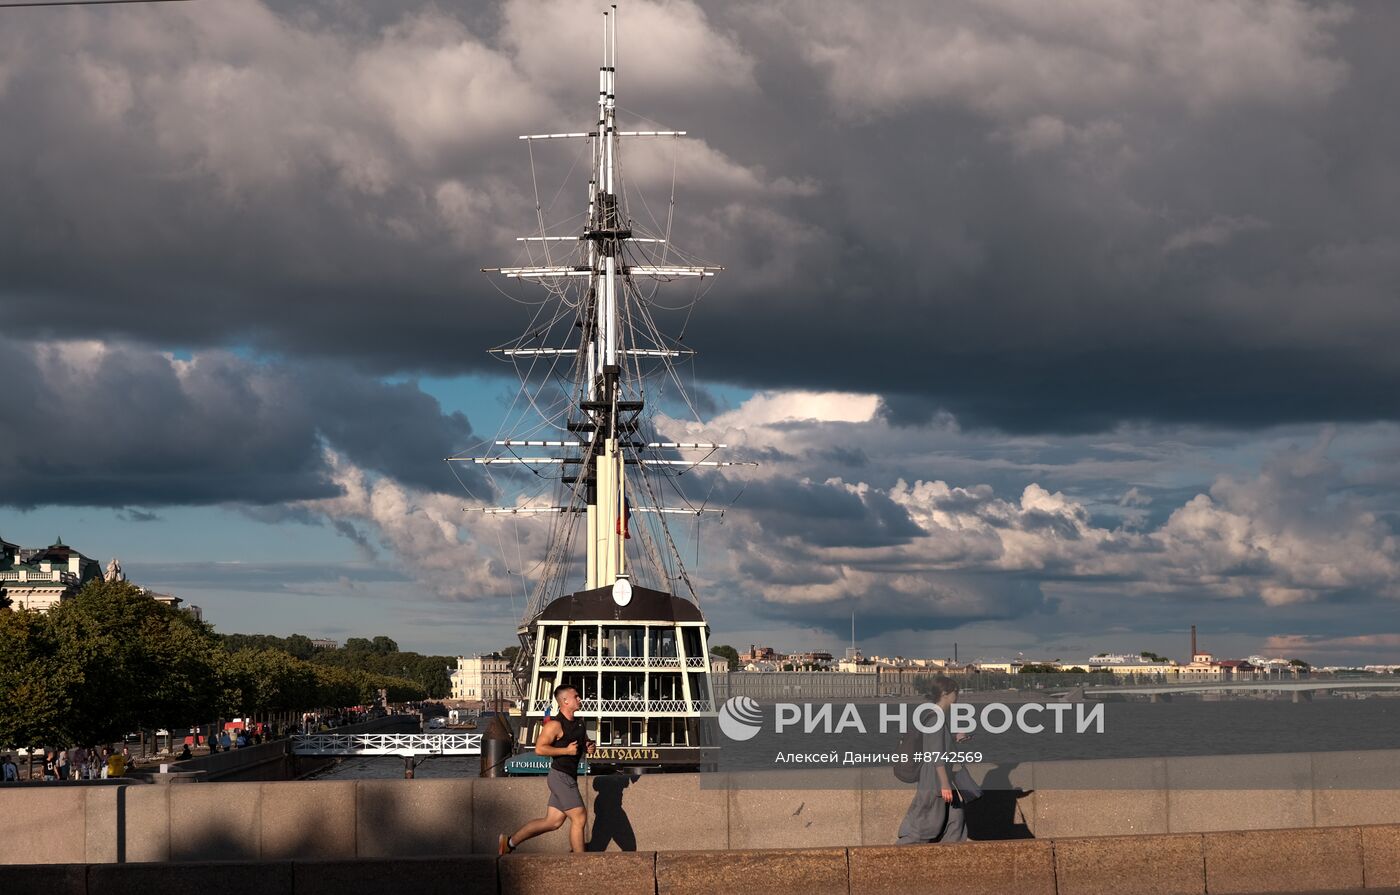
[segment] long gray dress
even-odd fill
[[[899,828],[897,844],[904,845],[938,842],[947,843],[968,841],[964,809],[947,804],[942,798],[940,784],[934,763],[922,763],[913,800]],[[945,728],[935,733],[923,734],[923,751],[948,753],[952,748],[952,738]],[[945,764],[945,769],[951,782],[953,770]]]

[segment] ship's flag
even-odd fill
[[[617,533],[623,535],[624,539],[630,539],[630,518],[631,514],[630,505],[630,499],[624,498],[624,512],[617,522]]]

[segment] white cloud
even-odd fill
[[[1142,531],[1153,497],[1140,486],[1105,494],[1102,507],[1120,522],[1096,522],[1088,502],[1030,480],[1014,498],[1000,497],[989,484],[957,485],[940,478],[900,478],[886,486],[836,476],[814,481],[810,473],[839,449],[856,450],[882,474],[935,468],[950,453],[927,441],[948,438],[926,428],[907,435],[872,416],[869,395],[764,392],[705,426],[691,425],[691,436],[730,437],[764,461],[748,481],[803,483],[801,492],[763,491],[761,506],[735,506],[722,533],[724,548],[708,577],[784,605],[868,598],[873,593],[923,595],[938,604],[954,579],[961,597],[978,589],[965,575],[980,575],[987,586],[983,615],[994,615],[1005,599],[995,575],[1115,590],[1126,597],[1168,594],[1256,599],[1273,607],[1357,594],[1400,599],[1400,542],[1375,514],[1340,496],[1337,466],[1327,459],[1330,430],[1309,450],[1284,449],[1253,476],[1219,475],[1207,492],[1188,498],[1152,530]],[[878,516],[882,500],[897,506],[918,529],[910,537]],[[864,516],[852,516],[852,505],[822,497],[823,492],[857,496]],[[817,535],[828,521],[850,532],[846,541]],[[879,524],[892,534],[868,544],[863,535]],[[1013,457],[1019,448],[1007,442],[996,453]],[[1042,472],[1062,476],[1066,467],[1045,467]],[[757,569],[761,580],[744,580]]]
[[[300,502],[294,505],[336,523],[346,523],[368,531],[371,538],[390,550],[396,568],[428,588],[437,596],[454,601],[501,597],[513,585],[507,571],[509,567],[489,539],[491,526],[503,523],[477,516],[476,532],[469,529],[462,498],[413,489],[384,476],[372,475],[328,448],[325,455],[332,470],[332,479],[345,493],[335,498]],[[523,544],[522,550],[536,549],[536,544]]]
[[[789,2],[768,14],[798,32],[807,59],[825,73],[833,104],[841,114],[853,117],[884,114],[921,102],[951,102],[995,118],[1021,120],[1044,114],[1075,117],[1113,112],[1131,102],[1144,100],[1203,112],[1229,104],[1258,102],[1285,105],[1325,99],[1346,81],[1348,66],[1331,55],[1332,30],[1349,17],[1344,7],[1269,0],[1174,2],[1084,0],[1046,5],[1004,1],[974,5],[911,3],[866,4]]]
[[[1182,230],[1169,237],[1162,251],[1166,254],[1200,246],[1218,248],[1227,244],[1241,233],[1268,228],[1269,223],[1254,216],[1235,216],[1217,215],[1205,222]]]

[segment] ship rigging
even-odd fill
[[[663,395],[694,413],[679,370],[694,352],[658,325],[659,285],[676,280],[704,284],[723,269],[681,253],[672,243],[675,201],[674,177],[665,225],[649,229],[630,214],[620,161],[623,142],[683,139],[685,130],[620,130],[617,123],[617,8],[603,15],[603,49],[594,129],[522,135],[535,169],[535,143],[586,140],[590,159],[586,214],[570,233],[551,232],[536,184],[537,235],[518,238],[528,257],[521,266],[485,269],[490,273],[543,288],[545,295],[525,333],[492,353],[515,366],[522,383],[520,408],[535,419],[526,432],[496,438],[488,455],[448,459],[504,470],[515,505],[465,509],[494,516],[544,516],[550,531],[518,631],[521,644],[515,669],[520,688],[520,745],[528,747],[552,707],[553,692],[561,683],[579,688],[584,716],[600,745],[593,764],[619,763],[661,769],[697,767],[714,761],[706,724],[716,709],[709,664],[708,625],[669,518],[715,511],[707,502],[691,503],[677,486],[680,476],[744,463],[718,458],[724,443],[675,441],[657,430],[656,407]],[[526,480],[548,481],[554,502],[541,503],[521,485]],[[580,557],[584,560],[581,589],[573,591]],[[684,311],[686,317],[702,293],[698,289]]]

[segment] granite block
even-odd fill
[[[1035,817],[1033,828],[1037,837],[1044,838],[1107,836],[1130,834],[1164,834],[1168,832],[1168,793],[1165,789],[1151,790],[1106,789],[1071,790],[1036,790],[1034,802]]]
[[[351,780],[293,781],[262,784],[261,821],[261,855],[264,860],[333,858],[350,859],[356,857],[356,817],[357,781]]]
[[[357,783],[356,840],[358,858],[467,855],[472,852],[472,836],[475,823],[473,815],[473,787],[478,781],[469,778],[432,780],[362,780]]]
[[[0,790],[0,864],[61,864],[80,863],[84,861],[85,843],[84,836],[86,788],[79,785],[51,783],[39,784],[9,785]]]
[[[8,895],[86,895],[86,864],[10,864],[0,866],[0,891]]]
[[[258,860],[261,854],[260,816],[263,784],[231,782],[145,787],[150,789],[169,791],[170,860],[187,862]]]
[[[726,789],[701,788],[696,774],[619,775],[613,774],[581,779],[581,785],[591,793],[588,851],[644,851],[662,849],[722,849],[728,846],[728,794]]]
[[[1179,757],[1166,759],[1168,795],[1168,831],[1172,833],[1300,828],[1313,826],[1312,758],[1306,753],[1293,754]]]
[[[293,895],[293,875],[291,862],[244,862],[230,863],[199,863],[95,864],[88,867],[88,895],[190,895],[198,893],[254,893],[258,895]]]
[[[844,847],[860,841],[862,825],[862,793],[860,787],[860,769],[845,771],[820,771],[757,775],[731,774],[728,805],[730,849]]]
[[[406,892],[415,895],[497,895],[497,858],[485,854],[455,858],[419,858],[295,861],[294,866],[294,895],[399,895]]]
[[[1383,887],[1400,887],[1400,825],[1393,824],[1378,826],[1365,826],[1360,828],[1362,843],[1363,866],[1365,883],[1368,888]]]
[[[849,895],[904,895],[912,891],[936,891],[943,895],[1056,895],[1056,883],[1052,844],[1046,839],[1000,842],[973,842],[958,844],[854,848],[849,850]]]
[[[1268,830],[1211,833],[1204,836],[1207,890],[1213,895],[1230,895],[1265,892],[1277,893],[1359,889],[1363,886],[1362,837],[1358,828],[1329,828],[1325,829]]]
[[[1314,788],[1314,817],[1316,826],[1352,826],[1394,822],[1400,819],[1400,750],[1367,751],[1311,754]]]
[[[499,892],[503,895],[531,895],[535,893],[559,891],[570,892],[596,891],[617,895],[655,895],[655,852],[608,852],[565,856],[534,854],[512,854],[499,859]]]
[[[484,778],[475,780],[471,808],[474,826],[470,846],[471,853],[496,854],[498,835],[513,833],[528,821],[545,817],[548,794],[546,779],[542,776],[535,778]],[[521,844],[518,853],[566,853],[570,851],[569,820],[557,830],[545,833]],[[591,819],[595,794],[588,777],[580,777],[580,791]]]
[[[172,836],[170,786],[131,785],[120,788],[114,816],[115,828],[111,831],[112,841],[119,844],[122,854],[114,860],[131,863],[170,861],[172,852]],[[89,843],[93,834],[94,820],[89,818]]]
[[[1054,861],[1059,895],[1117,895],[1129,887],[1135,895],[1205,895],[1204,845],[1201,834],[1174,835],[1118,836],[1058,839],[1054,841]]]
[[[848,891],[847,860],[846,849],[738,851],[681,851],[661,852],[656,855],[655,883],[657,895],[711,895],[730,892],[759,891],[766,895],[819,895],[823,893],[843,893]]]

